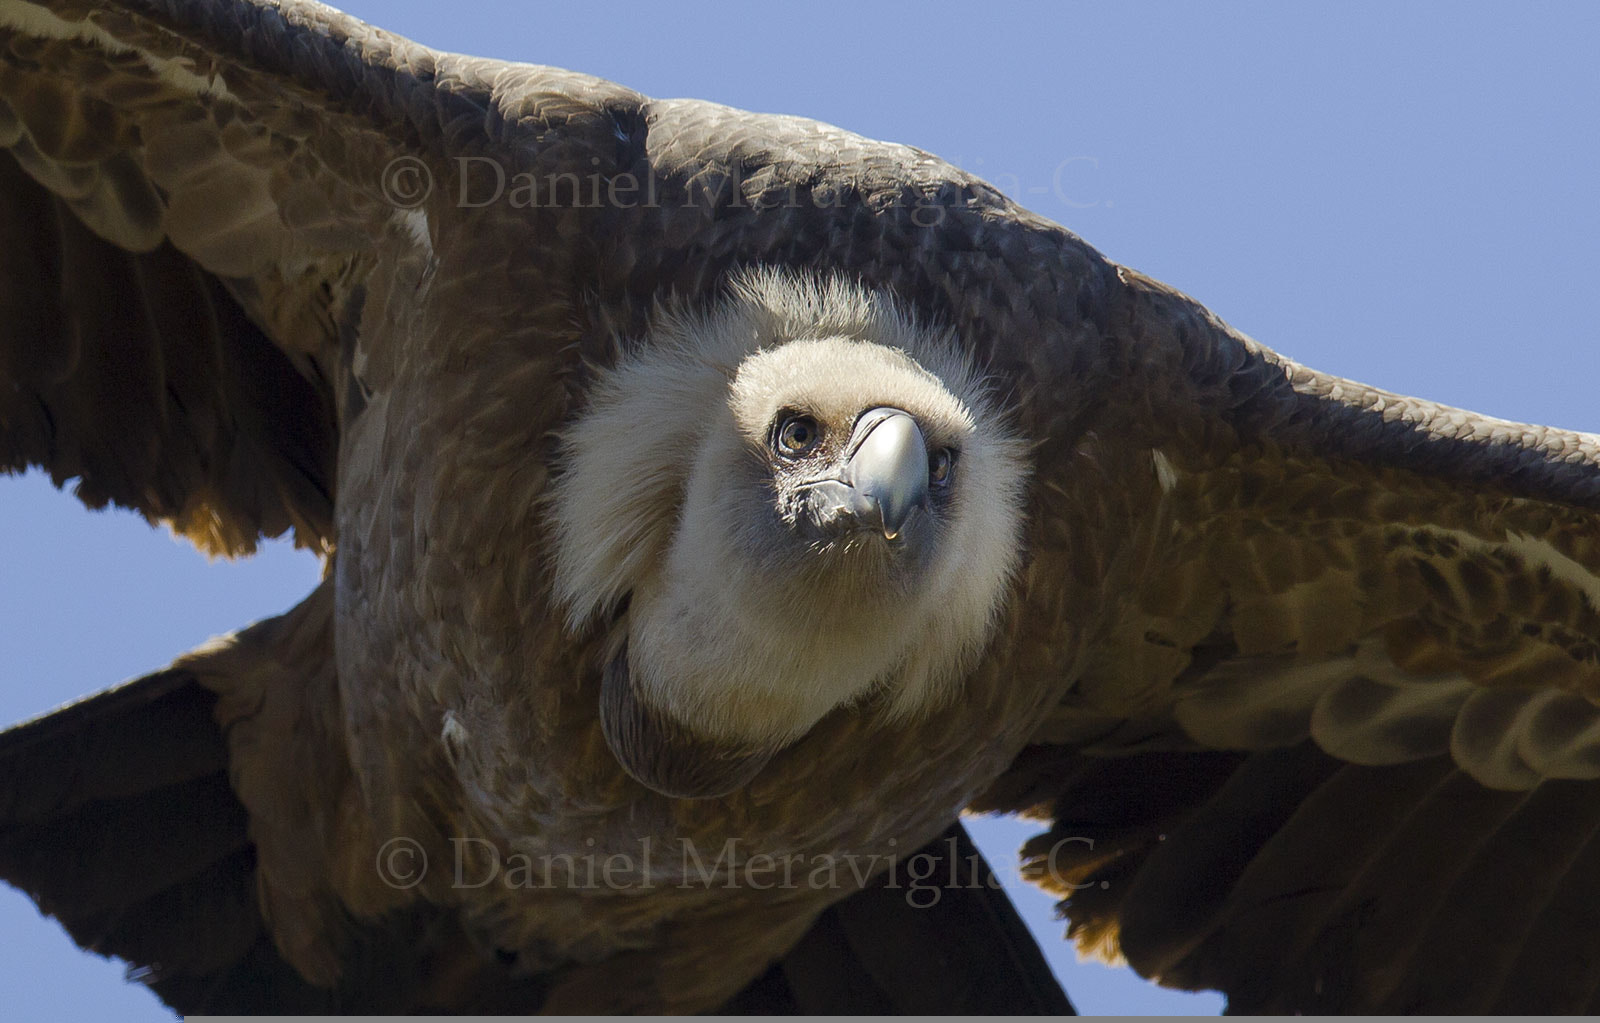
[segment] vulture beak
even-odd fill
[[[925,440],[914,418],[902,410],[881,406],[859,416],[844,452],[845,463],[838,477],[808,484],[818,524],[845,529],[859,522],[880,529],[886,539],[895,540],[915,509],[925,506],[929,495],[928,455]]]

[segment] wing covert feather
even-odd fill
[[[1537,990],[1528,977],[1552,972],[1532,964],[1589,939],[1573,930],[1586,914],[1560,897],[1583,886],[1573,871],[1591,858],[1600,796],[1600,447],[1597,437],[1494,420],[1315,373],[1242,338],[1185,297],[1124,270],[1129,305],[1122,333],[1140,369],[1112,423],[1098,424],[1079,449],[1138,499],[1119,541],[1128,570],[1102,580],[1104,615],[1071,688],[1037,734],[1038,748],[976,804],[1054,819],[1052,831],[1024,850],[1034,874],[1061,893],[1079,946],[1126,960],[1164,984],[1225,990],[1235,1011],[1483,1011],[1515,1004],[1524,1010],[1581,1011],[1592,994],[1587,968]],[[1105,843],[1050,872],[1043,852],[1069,836],[1099,837]],[[1151,800],[1145,787],[1169,790],[1159,828],[1129,826]],[[1089,777],[1128,797],[1117,807],[1091,795]],[[1179,773],[1224,781],[1176,787]],[[1071,529],[1070,506],[1055,516]]]

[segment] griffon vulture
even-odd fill
[[[327,558],[326,580],[294,610],[0,737],[0,870],[93,950],[124,957],[178,1010],[459,1008],[634,1009],[917,1007],[1061,1008],[1025,938],[984,886],[952,886],[942,913],[911,911],[886,863],[943,834],[963,808],[1028,812],[1046,823],[1024,854],[1036,879],[1063,896],[1076,941],[1172,986],[1223,989],[1235,1010],[1592,1009],[1600,979],[1592,879],[1599,859],[1600,440],[1442,408],[1301,368],[933,156],[803,121],[645,96],[575,73],[435,53],[310,3],[0,1],[0,260],[0,468],[42,466],[91,505],[124,504],[221,554],[288,531]],[[689,877],[688,848],[714,864],[714,885]]]

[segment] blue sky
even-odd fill
[[[1306,365],[1509,419],[1600,431],[1594,384],[1600,363],[1592,301],[1600,268],[1599,5],[1556,5],[1291,5],[1070,4],[984,8],[973,6],[654,5],[360,1],[347,9],[431,46],[577,68],[658,96],[692,96],[757,110],[799,114],[929,150],[996,183],[1024,204],[1072,229],[1109,256],[1180,287],[1256,338]],[[250,562],[213,564],[127,514],[91,514],[35,476],[0,479],[0,724],[19,720],[67,699],[157,667],[203,640],[294,604],[314,584],[316,564],[276,544]],[[120,966],[81,953],[16,892],[0,890],[0,993],[14,1014],[158,1020],[165,1013],[148,993],[122,983]],[[1216,1012],[1218,998],[1160,993],[1125,972],[1075,964],[1045,897],[1025,888],[1016,895],[1082,1012]],[[1005,867],[1028,827],[1005,822],[976,825],[991,859]]]

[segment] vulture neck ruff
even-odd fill
[[[564,466],[555,491],[556,592],[575,631],[601,619],[614,622],[612,650],[626,641],[632,681],[640,700],[701,736],[751,747],[778,747],[797,740],[828,713],[870,697],[885,721],[911,719],[947,703],[988,641],[1017,565],[1025,474],[1021,444],[1004,429],[975,368],[945,332],[921,327],[885,296],[836,280],[815,281],[768,270],[741,277],[709,314],[662,309],[649,336],[596,384],[591,403],[564,437]],[[806,486],[834,473],[848,453],[841,445],[860,415],[887,406],[913,416],[931,452],[954,451],[954,467],[901,538],[856,529],[818,534],[801,511]],[[796,413],[813,419],[822,437],[811,459],[789,461],[774,446],[775,424]]]

